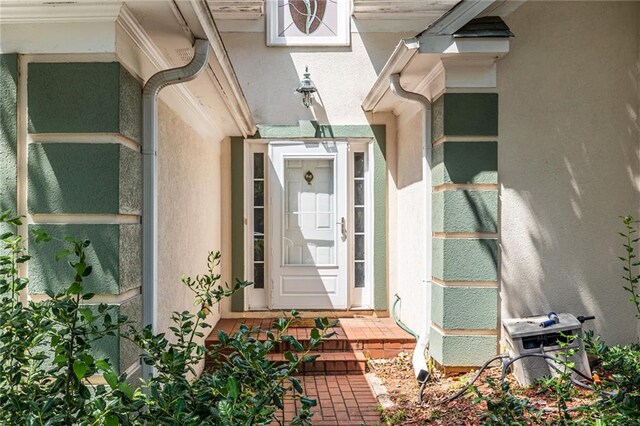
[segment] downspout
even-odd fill
[[[153,75],[145,84],[143,90],[142,108],[143,124],[143,142],[142,146],[143,162],[143,207],[142,224],[143,252],[142,267],[143,281],[142,285],[143,307],[143,328],[151,324],[152,330],[156,334],[156,316],[157,296],[156,292],[157,274],[157,204],[158,200],[157,193],[157,98],[160,90],[169,85],[184,83],[193,80],[204,70],[208,60],[210,43],[206,40],[195,39],[193,59],[186,66],[161,71]],[[149,379],[153,373],[152,367],[142,363],[142,369],[143,379]]]
[[[425,246],[426,266],[425,277],[423,283],[426,287],[431,278],[431,250],[432,245],[431,228],[431,160],[432,156],[431,151],[431,103],[427,98],[420,94],[406,91],[400,84],[400,73],[390,74],[390,89],[397,96],[420,104],[423,112],[423,129],[424,133],[423,148],[423,176],[424,180],[426,197],[425,203],[425,227],[428,231],[425,236],[426,248]],[[425,311],[422,325],[414,352],[412,362],[416,379],[423,384],[427,379],[429,370],[425,353],[428,346],[429,338],[430,324],[427,318],[426,311],[430,305],[430,296],[428,287],[424,289],[423,304]]]

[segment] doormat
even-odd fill
[[[290,328],[314,328],[316,327],[314,318],[298,318],[293,320],[290,326]],[[339,319],[335,318],[329,318],[329,322],[336,320],[336,321]],[[336,327],[340,327],[339,321]]]

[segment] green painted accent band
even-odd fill
[[[92,345],[92,354],[99,359],[108,359],[111,364],[118,373],[122,373],[135,363],[138,362],[140,351],[136,344],[129,340],[119,336],[124,330],[121,331],[117,336],[108,336],[98,340]],[[110,305],[109,313],[115,321],[119,316],[126,316],[128,320],[133,322],[134,327],[140,330],[142,321],[142,296],[137,296],[126,301],[119,305]],[[97,305],[89,305],[96,313],[98,308]]]
[[[429,355],[442,366],[449,367],[477,367],[482,365],[488,359],[496,355],[498,347],[498,341],[497,336],[487,335],[444,335],[437,329],[432,327],[430,331],[429,350]]]
[[[497,152],[497,142],[444,142],[433,147],[432,185],[436,186],[444,184],[497,184],[498,178],[497,165],[498,161]]]
[[[386,126],[372,126],[374,139],[373,148],[374,180],[373,184],[374,190],[374,236],[373,234],[374,245],[373,249],[374,253],[373,259],[374,275],[374,309],[379,310],[386,310],[388,306],[387,273],[387,177],[386,150]]]
[[[123,145],[115,144],[42,143],[29,145],[28,162],[29,179],[28,190],[28,207],[31,213],[92,213],[115,214],[140,214],[142,209],[142,163],[141,154]]]
[[[245,278],[245,261],[244,226],[245,213],[244,212],[244,138],[234,137],[230,140],[231,146],[231,188],[232,198],[231,202],[232,238],[232,279],[234,284],[236,279],[243,281]],[[241,312],[245,310],[244,305],[245,295],[244,290],[240,290],[232,295],[231,308],[232,312]]]
[[[498,251],[497,240],[493,239],[464,238],[433,238],[433,276],[444,281],[497,281],[497,261]]]
[[[446,287],[436,283],[431,284],[431,317],[433,322],[443,328],[451,330],[460,329],[472,329],[495,330],[497,326],[497,316],[498,296],[497,287],[464,287],[460,286]]]
[[[432,103],[432,137],[434,141],[443,136],[494,136],[498,134],[498,94],[494,93],[445,93]]]
[[[119,93],[119,130],[121,134],[137,142],[142,143],[142,84],[122,66],[120,66]]]
[[[492,190],[483,191],[469,190],[447,190],[432,193],[432,219],[433,232],[461,232],[476,233],[474,232],[496,233],[498,217],[498,191]]]
[[[17,147],[17,92],[18,58],[17,54],[1,54],[0,59],[0,211],[10,210],[17,213],[17,163],[16,159]]]
[[[28,67],[28,97],[29,133],[120,133],[139,142],[141,134],[141,110],[142,88],[140,83],[117,62],[110,63],[30,63]]]
[[[384,137],[384,131],[380,131],[386,127],[383,125],[322,125],[315,121],[301,121],[296,125],[259,125],[257,133],[251,139],[288,139],[311,138],[325,138],[329,139],[348,138],[376,138],[380,136]]]
[[[92,243],[86,250],[87,264],[93,266],[92,274],[85,280],[85,291],[98,294],[119,294],[140,286],[141,282],[141,226],[136,224],[38,224],[29,225],[29,229],[37,228],[42,229],[54,238],[52,242],[36,244],[30,232],[30,254],[32,258],[29,263],[30,282],[28,289],[31,294],[44,294],[48,288],[56,293],[65,291],[75,275],[64,259],[56,263],[55,255],[66,246],[62,241],[69,236],[82,240],[88,240]]]

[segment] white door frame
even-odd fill
[[[334,309],[366,310],[373,309],[373,268],[374,213],[373,166],[373,141],[369,138],[348,138],[339,141],[346,141],[348,146],[347,167],[347,184],[343,186],[340,182],[336,184],[347,188],[347,223],[348,228],[347,251],[348,255],[347,266],[348,276],[346,288],[347,292],[347,302],[346,307]],[[247,280],[254,281],[253,255],[254,251],[253,183],[254,153],[263,153],[265,161],[265,181],[264,194],[265,200],[272,199],[271,185],[268,171],[271,167],[269,153],[269,145],[297,145],[307,142],[317,143],[324,141],[334,142],[334,140],[318,139],[282,140],[248,139],[245,142],[244,158],[245,196],[244,208],[245,212],[245,276]],[[365,210],[366,254],[366,282],[364,288],[356,288],[354,284],[354,215],[354,169],[354,152],[364,152],[366,165],[365,182],[366,206]],[[271,209],[267,206],[264,216],[265,252],[264,269],[265,279],[264,288],[258,290],[252,286],[245,289],[245,311],[263,311],[276,309],[271,303],[272,282],[271,265],[273,256],[269,249],[273,234]],[[318,309],[316,308],[296,307],[296,309]]]

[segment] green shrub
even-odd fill
[[[238,281],[231,289],[223,288],[215,268],[220,264],[220,253],[210,253],[208,261],[209,272],[194,279],[185,277],[181,280],[194,294],[197,312],[173,312],[170,335],[152,333],[149,327],[138,331],[126,317],[115,316],[108,304],[90,305],[94,295],[84,292],[83,282],[91,273],[91,266],[86,263],[85,251],[90,242],[68,239],[62,242],[66,247],[56,256],[58,260],[66,259],[73,273],[66,291],[60,294],[48,293],[48,300],[40,302],[24,302],[21,298],[29,281],[18,273],[20,265],[30,260],[23,247],[23,238],[16,231],[22,220],[6,212],[0,214],[0,229],[12,229],[0,236],[0,421],[1,425],[203,425],[261,425],[277,422],[286,398],[296,398],[299,411],[291,424],[309,424],[315,401],[305,396],[301,385],[295,376],[301,363],[315,361],[309,352],[335,333],[329,331],[337,324],[318,318],[307,348],[286,331],[298,315],[295,311],[274,323],[274,330],[266,332],[266,341],[257,340],[258,330],[244,326],[233,335],[219,334],[220,343],[210,352],[200,343],[210,325],[206,321],[214,304],[251,284]],[[139,346],[143,361],[157,372],[150,380],[134,384],[125,374],[117,374],[108,359],[96,359],[91,349],[97,340],[116,337],[122,329],[129,330],[124,335]],[[286,363],[273,363],[266,356],[285,342],[293,349],[285,353]],[[213,357],[213,368],[197,377],[197,370],[207,356]],[[35,231],[35,243],[48,243],[52,238],[42,231]]]
[[[640,263],[635,252],[635,247],[640,239],[637,235],[638,231],[637,227],[638,221],[634,217],[629,215],[621,218],[626,230],[618,234],[623,237],[624,241],[623,245],[625,249],[625,256],[619,257],[623,264],[624,273],[623,278],[627,283],[623,287],[625,291],[629,293],[629,299],[636,309],[636,317],[640,319],[640,290],[638,287],[640,280],[640,276],[637,269]]]

